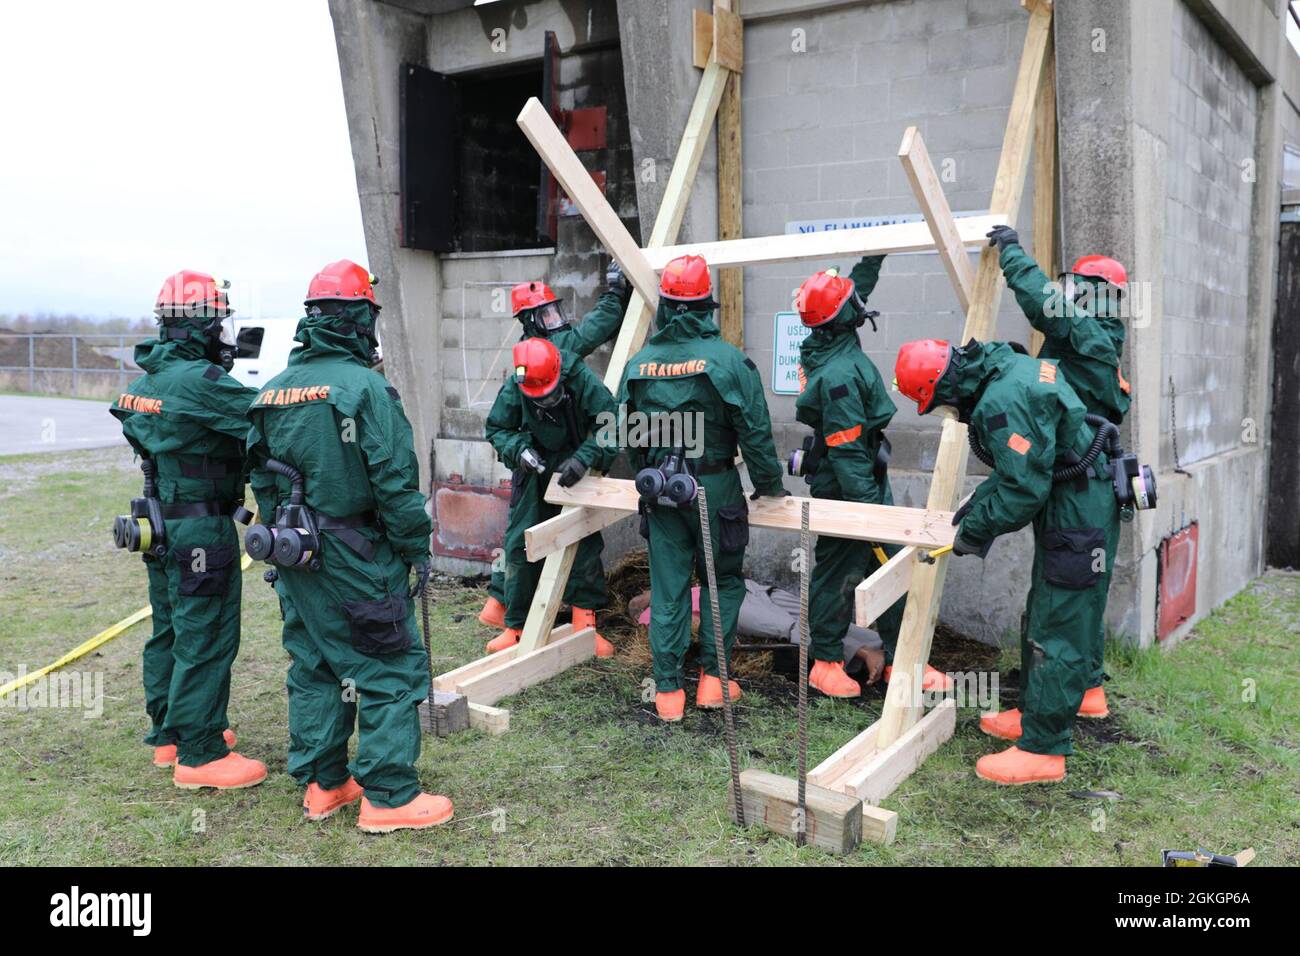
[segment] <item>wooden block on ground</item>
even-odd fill
[[[469,678],[458,685],[457,690],[475,703],[493,705],[499,700],[553,676],[595,655],[595,629],[587,628],[549,643],[531,652],[521,654],[501,666]]]
[[[426,733],[432,733],[441,738],[469,729],[470,720],[467,697],[461,694],[440,691],[435,689],[433,693],[433,705],[431,714],[428,699],[420,703],[419,710],[421,729]]]
[[[510,715],[509,710],[478,703],[470,702],[468,706],[469,723],[472,728],[491,735],[499,735],[509,731]]]
[[[862,840],[864,819],[861,799],[810,784],[806,788],[806,842],[837,854],[850,853]],[[783,836],[794,839],[794,814],[797,807],[797,781],[751,767],[740,774],[741,798],[747,825],[761,825]]]
[[[898,816],[897,812],[870,805],[863,804],[862,840],[884,845],[891,845],[895,840],[898,822]]]
[[[955,730],[956,704],[954,698],[947,698],[923,718],[909,728],[891,745],[877,752],[856,771],[842,778],[841,788],[846,793],[859,797],[866,803],[875,805],[887,797],[932,753],[943,743],[952,737]],[[902,676],[895,670],[895,679]]]

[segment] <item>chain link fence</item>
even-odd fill
[[[60,395],[88,398],[111,398],[124,391],[127,384],[141,373],[132,358],[135,344],[150,336],[139,333],[89,333],[85,334],[0,332],[0,391]]]

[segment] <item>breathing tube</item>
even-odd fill
[[[1053,482],[1057,483],[1074,480],[1087,472],[1095,463],[1104,447],[1110,459],[1119,459],[1124,453],[1120,440],[1118,427],[1112,422],[1100,415],[1086,414],[1085,421],[1096,428],[1096,433],[1088,449],[1078,461],[1060,466],[1053,470]],[[971,451],[977,459],[990,468],[995,468],[995,460],[989,451],[982,445],[974,428],[968,428],[968,439]]]

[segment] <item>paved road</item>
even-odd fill
[[[0,456],[7,455],[69,451],[125,444],[119,424],[108,412],[109,402],[32,396],[0,396]]]

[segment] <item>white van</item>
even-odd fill
[[[230,374],[245,386],[259,388],[286,368],[290,352],[299,344],[293,340],[299,319],[265,319],[240,321],[236,318],[237,356]]]

